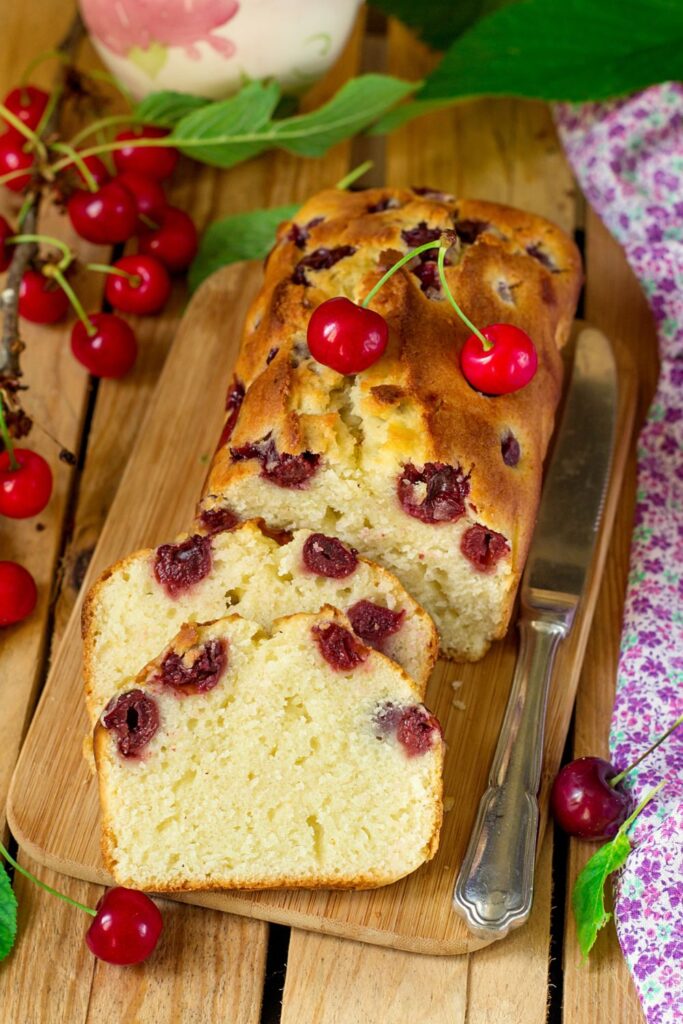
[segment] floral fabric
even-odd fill
[[[630,764],[683,713],[683,84],[667,83],[626,99],[606,104],[557,105],[556,118],[563,143],[585,195],[622,246],[648,298],[657,326],[661,365],[658,388],[639,438],[637,503],[610,741],[613,762],[622,769]],[[615,893],[615,916],[620,943],[636,984],[648,1024],[680,1024],[683,1020],[683,725],[626,779],[637,801],[665,777],[666,786],[635,822],[631,836],[635,848],[618,880]]]

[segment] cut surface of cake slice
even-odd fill
[[[274,618],[300,611],[317,611],[326,603],[340,608],[348,614],[359,637],[399,663],[415,681],[422,696],[438,654],[438,638],[433,622],[390,572],[358,556],[354,550],[332,537],[302,529],[282,543],[265,534],[253,520],[216,533],[194,533],[169,544],[131,554],[104,572],[89,593],[83,609],[84,661],[86,701],[93,724],[114,691],[128,686],[142,666],[158,654],[185,622],[213,620],[233,611],[269,627]],[[219,523],[207,521],[199,529],[216,528]]]
[[[209,624],[183,626],[173,642],[139,674],[130,690],[113,694],[95,729],[94,743],[103,819],[103,849],[106,865],[120,884],[161,892],[200,889],[307,887],[368,888],[391,883],[416,869],[436,852],[442,813],[441,782],[443,743],[439,723],[420,702],[420,694],[399,665],[359,641],[345,615],[327,606],[318,614],[300,613],[274,621],[271,636],[258,624],[234,614]]]

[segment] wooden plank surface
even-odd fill
[[[292,932],[284,994],[282,1024],[367,1024],[367,1006],[383,1006],[387,1024],[442,1024],[543,1024],[546,1019],[550,936],[552,833],[548,832],[537,867],[534,907],[529,923],[506,940],[464,957],[438,959],[350,944],[296,930]],[[499,100],[464,103],[451,111],[436,114],[408,126],[387,140],[386,177],[391,184],[429,184],[455,193],[516,204],[553,219],[569,232],[573,231],[576,193],[573,179],[556,136],[549,112],[544,105]],[[410,78],[426,72],[433,58],[396,22],[388,35],[390,72]]]
[[[267,925],[162,901],[166,932],[159,954],[143,968],[124,972],[95,961],[83,943],[84,919],[77,911],[49,897],[18,876],[17,892],[20,903],[20,938],[12,958],[0,968],[0,1000],[5,1020],[16,1024],[122,1020],[188,1022],[224,1018],[239,1024],[259,1021],[268,933]],[[46,636],[47,610],[32,627],[35,637],[56,646],[62,636],[107,511],[110,506],[186,302],[186,291],[181,281],[162,315],[152,318],[130,318],[139,339],[139,356],[134,373],[122,381],[101,381],[87,440],[87,455],[74,511],[75,522],[60,572],[52,638]],[[183,160],[170,185],[168,200],[190,212],[199,228],[235,211],[300,199],[341,177],[349,168],[350,144],[341,144],[315,163],[284,155],[262,158],[224,173]],[[0,788],[12,771],[37,688],[42,680],[41,664],[19,636],[13,651],[22,661],[11,666],[21,675],[31,658],[35,668],[32,686],[23,688],[17,714],[0,723]],[[12,75],[38,51],[53,46],[56,21],[63,19],[66,26],[73,13],[70,5],[59,4],[59,19],[45,19],[45,38],[42,43],[25,30],[26,22],[17,5],[4,36],[7,53],[1,67]],[[364,21],[359,18],[357,28],[336,65],[305,100],[308,105],[318,104],[357,69]],[[18,858],[46,882],[81,902],[94,906],[103,887],[71,879],[33,863],[21,851]],[[41,375],[27,359],[26,366],[33,393],[57,407],[65,399],[54,386],[54,365],[47,363]],[[87,396],[88,380],[68,350],[67,333],[58,351]],[[36,984],[35,963],[54,961],[55,969],[45,974],[45,985]],[[33,564],[45,566],[45,595],[54,569],[37,550]],[[92,276],[88,301],[96,309],[102,281]],[[54,544],[61,542],[64,501],[54,521]],[[76,429],[66,442],[78,448],[80,437]],[[95,62],[86,43],[85,63]],[[39,80],[48,86],[49,65]],[[62,475],[68,478],[67,467],[60,463]],[[6,787],[0,805],[4,816]],[[0,678],[5,667],[0,654]],[[9,55],[20,54],[15,65]],[[7,77],[5,90],[15,83]]]
[[[328,964],[331,951],[339,970],[325,972],[328,1014],[344,989],[355,984],[368,999],[373,992],[399,1015],[382,1014],[382,1021],[407,1021],[383,983],[384,972],[401,984],[403,999],[410,1008],[409,987],[421,985],[420,965],[434,965],[429,988],[444,988],[443,999],[432,1002],[428,1016],[413,1014],[411,1020],[441,1021],[445,1005],[452,1021],[535,1022],[545,1019],[550,873],[546,842],[537,875],[539,889],[532,922],[506,942],[459,959],[419,957],[296,932],[291,943],[285,1000],[286,1022],[309,1020],[305,1013],[313,1004],[305,990],[318,988],[315,953]],[[223,934],[207,923],[207,937],[211,937],[208,963],[201,930],[205,916],[219,923],[230,919],[215,912],[179,908],[173,923],[174,960],[164,957],[163,973],[153,960],[127,988],[122,1002],[121,972],[114,972],[91,997],[92,963],[82,944],[82,922],[77,914],[18,881],[22,912],[22,942],[12,960],[0,968],[0,997],[8,1021],[121,1020],[122,1005],[134,1020],[227,1020],[246,1007],[224,992],[213,1004],[208,994],[204,1014],[193,1004],[176,1002],[188,954],[202,959],[210,980],[213,947]],[[495,100],[499,117],[485,130],[491,111],[485,100],[417,123],[406,130],[401,183],[450,185],[456,191],[514,202],[550,216],[571,229],[574,205],[574,188],[543,106]],[[60,633],[76,596],[75,583],[99,530],[126,456],[125,445],[113,444],[107,425],[119,410],[129,446],[139,427],[140,411],[134,393],[128,406],[119,393],[108,410],[99,393],[79,501],[71,560],[56,620]],[[615,666],[614,616],[619,614],[630,523],[622,512],[613,542],[582,683],[588,701],[577,705],[577,752],[594,752],[601,737],[604,743],[611,699],[602,682]],[[579,968],[568,944],[566,958],[564,1024],[593,1024],[597,1006],[616,1008],[612,1019],[629,1024],[641,1021],[640,1008],[614,939],[590,971]],[[183,201],[199,202],[199,221],[250,205],[242,189],[256,183],[262,194],[251,206],[286,202],[331,180],[302,182],[299,162],[278,156],[275,160],[253,161],[239,171],[251,173],[232,188],[220,187],[225,177],[208,171],[213,183],[196,191],[187,179]],[[622,271],[623,257],[598,223],[588,221],[588,249],[596,268],[612,270],[594,290],[589,314],[608,329],[625,321],[624,308],[637,314],[626,340],[641,341],[636,324],[649,328],[632,280]],[[399,29],[392,30],[393,71],[415,78],[430,59]],[[4,48],[17,62],[22,46],[28,60],[36,51],[36,32],[24,33],[25,20],[18,11],[4,26]],[[429,121],[440,136],[438,175],[426,178],[419,157],[425,144],[417,129]],[[40,875],[86,903],[102,889],[38,868]],[[260,981],[237,980],[250,995],[253,1015],[233,1019],[258,1021]],[[241,960],[265,949],[242,938],[231,952]],[[451,965],[468,963],[464,994],[448,970]],[[14,85],[15,66],[9,58],[0,63],[0,80]],[[654,364],[651,342],[639,366],[651,383]],[[41,959],[56,963],[38,986],[33,965]],[[345,996],[347,1015],[328,1018],[350,1023],[372,1018],[349,1016],[354,1001]],[[190,990],[198,994],[212,990],[204,975],[194,978]],[[170,339],[159,324],[158,348],[162,360]],[[578,869],[583,850],[571,851],[570,881]],[[401,959],[402,973],[392,971],[392,960],[373,960],[375,956]],[[53,44],[57,17],[44,22]],[[265,930],[259,923],[241,922],[245,928]],[[345,966],[345,958],[359,969],[356,975]],[[37,662],[27,650],[24,665]],[[356,997],[357,1012],[362,1015],[363,1001]],[[632,473],[626,484],[626,494],[633,485]],[[175,1016],[179,1005],[187,1016]],[[554,214],[545,204],[557,203]],[[59,8],[66,25],[68,12]]]
[[[443,823],[439,852],[429,864],[392,886],[362,893],[334,893],[297,890],[257,893],[193,893],[187,901],[425,953],[458,954],[487,944],[471,934],[451,911],[452,886],[485,781],[507,699],[517,643],[513,632],[476,665],[462,665],[441,661],[430,681],[426,699],[441,721],[449,748],[444,770],[444,791],[452,806]],[[205,471],[206,438],[218,435],[225,381],[215,368],[222,364],[230,371],[248,301],[259,287],[260,267],[237,265],[221,270],[206,282],[190,306],[150,404],[141,433],[104,527],[87,580],[127,551],[170,538],[189,523]],[[80,608],[76,604],[15,773],[8,808],[13,833],[33,857],[50,867],[93,880],[105,880],[99,847],[99,811],[95,781],[82,757],[82,740],[88,729],[81,694]],[[631,417],[632,382],[621,374],[613,480],[608,495],[593,573],[573,632],[558,654],[556,676],[563,683],[551,689],[543,771],[544,791],[557,770],[571,714],[574,692],[616,499]],[[194,430],[201,408],[207,435]],[[462,680],[456,702],[450,682]]]
[[[614,528],[611,546],[577,698],[573,748],[574,756],[593,755],[609,757],[608,734],[615,689],[624,593],[626,584],[636,488],[636,453],[634,443],[630,450],[621,502]],[[645,298],[628,266],[623,252],[592,211],[587,220],[587,266],[586,311],[605,330],[620,335],[636,362],[640,384],[637,423],[641,423],[654,392],[658,373],[656,334]],[[567,905],[564,954],[564,1024],[593,1024],[596,1005],[608,1007],[612,1019],[620,1024],[641,1024],[644,1019],[635,988],[620,950],[613,924],[600,934],[587,966],[581,963],[573,918]],[[567,873],[567,901],[578,873],[595,849],[592,844],[572,840]]]
[[[379,942],[392,942],[420,952],[459,953],[481,945],[450,912],[450,890],[484,783],[508,691],[517,643],[513,633],[477,666],[440,665],[427,698],[445,725],[447,738],[458,758],[448,755],[445,795],[454,801],[454,809],[445,819],[440,856],[414,876],[377,894],[326,894],[304,893],[202,896],[205,903]],[[429,143],[420,148],[418,161],[409,128],[395,135],[390,142],[387,162],[391,182],[408,183],[416,172],[420,181],[433,176],[446,146],[452,174],[439,186],[530,206],[567,224],[573,187],[558,148],[547,109],[537,103],[526,120],[509,101],[467,104],[430,118]],[[96,557],[101,566],[138,543],[158,542],[184,525],[196,498],[197,457],[205,442],[189,458],[187,430],[177,424],[165,426],[182,393],[186,403],[190,394],[180,356],[173,383],[165,379],[166,398],[147,427],[156,433],[149,443],[147,462],[140,455],[148,441],[144,436],[134,455]],[[585,601],[583,623],[558,659],[557,675],[566,685],[554,689],[550,708],[544,788],[557,769],[570,716],[577,658],[585,643],[592,602]],[[94,878],[99,861],[94,823],[85,838],[71,841],[72,820],[62,814],[57,829],[50,827],[49,850],[36,832],[25,804],[16,822],[35,855],[71,871],[77,861]],[[224,349],[217,347],[214,356],[207,350],[216,334],[216,316],[223,318],[230,303],[217,298],[193,306],[192,331],[206,337],[205,355],[207,379],[198,383],[203,408],[211,408],[214,360]],[[56,668],[60,699],[72,699],[77,672],[76,623],[67,632],[66,652]],[[409,35],[397,27],[391,39],[392,69],[399,74],[420,72],[416,46]],[[93,787],[88,789],[78,751],[70,760],[63,755],[64,776],[83,781],[84,801],[77,811],[92,823],[95,804]],[[169,492],[168,480],[152,476],[161,445],[174,453],[178,473]],[[58,795],[54,791],[35,802],[33,819],[39,825]],[[458,696],[467,705],[464,712],[453,706],[450,680],[456,676],[464,682]],[[30,749],[44,751],[49,738],[37,732]],[[157,495],[156,508],[142,508],[147,488]],[[467,140],[459,159],[449,146],[464,135]],[[628,435],[628,413],[625,407],[619,437]],[[236,343],[242,313],[232,322],[231,336]],[[36,768],[27,752],[25,769],[30,775]],[[228,332],[221,318],[220,347]],[[535,180],[546,182],[544,189],[530,188]],[[175,482],[180,477],[186,481],[182,494]],[[495,148],[488,145],[489,136],[500,140]],[[229,270],[224,277],[226,289],[233,278]],[[476,125],[483,140],[476,144]],[[177,465],[185,455],[185,469]]]

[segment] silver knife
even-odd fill
[[[577,339],[573,369],[562,420],[546,477],[535,531],[521,585],[520,645],[508,703],[486,790],[480,802],[470,842],[454,887],[453,909],[464,918],[471,931],[489,938],[500,938],[527,919],[532,906],[535,856],[539,814],[537,796],[540,783],[546,706],[554,658],[559,644],[570,632],[591,563],[611,467],[617,410],[617,371],[609,341],[595,328],[582,328]]]

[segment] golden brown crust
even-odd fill
[[[283,224],[266,266],[264,285],[248,313],[235,375],[246,391],[231,437],[217,449],[205,488],[203,507],[230,506],[230,495],[244,481],[261,473],[257,459],[234,461],[230,450],[271,436],[279,453],[315,452],[331,464],[348,462],[352,448],[360,443],[362,469],[396,472],[403,463],[444,462],[471,471],[470,513],[510,541],[512,578],[517,582],[527,556],[540,493],[542,467],[561,390],[562,365],[560,351],[568,337],[582,278],[579,251],[559,227],[540,217],[494,203],[420,195],[409,189],[379,189],[349,193],[333,189],[313,196],[295,216],[299,228],[323,218],[309,228],[303,249],[292,238],[292,223]],[[388,322],[391,337],[383,358],[361,375],[360,439],[347,431],[333,399],[344,378],[311,360],[306,344],[306,329],[312,310],[328,297],[342,294],[360,302],[397,255],[417,246],[407,233],[421,225],[459,233],[446,272],[451,289],[470,318],[480,326],[503,322],[516,325],[534,338],[540,368],[529,385],[513,394],[492,398],[472,390],[459,369],[459,353],[469,332],[440,293],[429,296],[408,264],[382,288],[371,304]],[[356,250],[327,269],[304,269],[307,286],[292,279],[299,261],[317,249],[345,247]],[[523,457],[514,469],[503,462],[500,442],[511,431],[520,443]],[[387,433],[381,446],[364,442],[363,429],[370,419],[386,421]],[[504,634],[516,587],[511,587],[499,635]],[[370,213],[388,202],[389,208]]]

